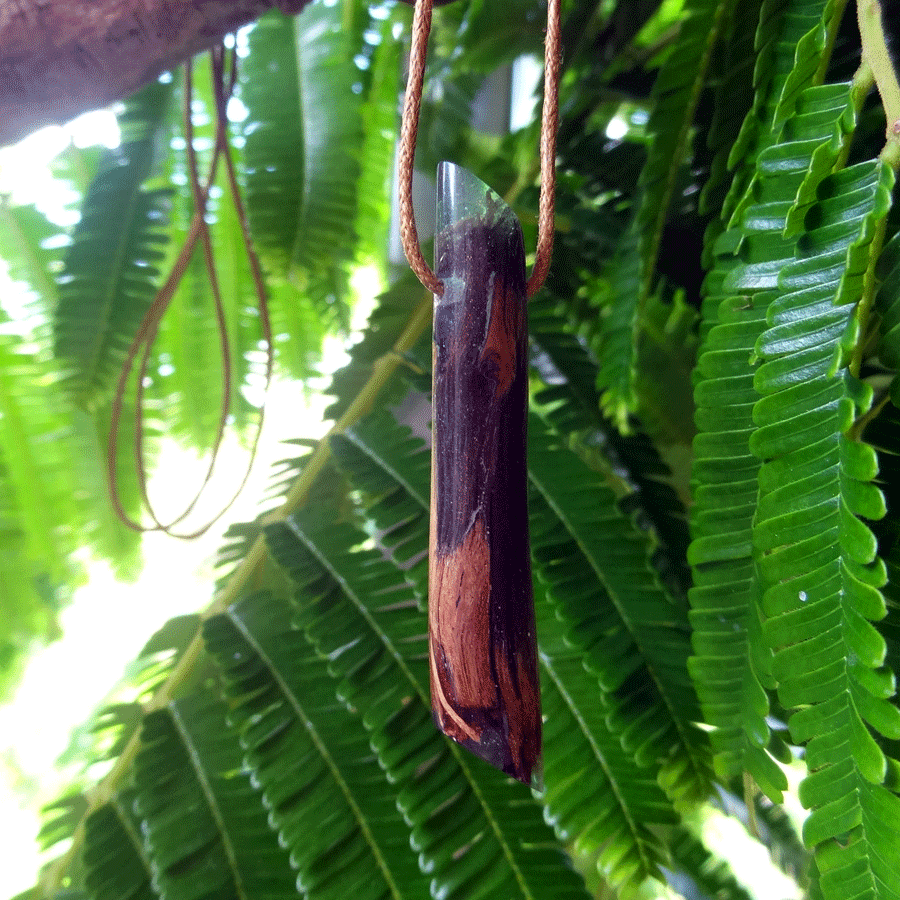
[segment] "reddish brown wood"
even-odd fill
[[[434,300],[434,412],[430,555],[429,624],[432,704],[436,722],[443,732],[487,761],[528,784],[540,752],[541,722],[527,515],[526,428],[527,409],[527,336],[524,250],[519,222],[504,203],[488,201],[486,214],[466,216],[437,235],[437,274],[444,284],[444,294]],[[441,170],[439,186],[446,182],[446,170]]]

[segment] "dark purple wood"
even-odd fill
[[[433,443],[429,607],[431,693],[435,720],[443,732],[501,770],[528,784],[540,753],[541,719],[528,529],[526,451],[527,389],[527,329],[524,249],[519,221],[504,203],[487,199],[483,214],[470,215],[448,226],[435,240],[439,255],[435,272],[444,285],[444,295],[435,298],[434,325]]]

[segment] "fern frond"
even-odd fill
[[[599,383],[604,411],[622,431],[627,430],[629,416],[638,412],[639,405],[635,382],[640,368],[639,351],[646,331],[652,332],[652,325],[643,319],[657,283],[657,259],[677,183],[689,154],[695,117],[714,49],[730,16],[733,0],[695,0],[687,4],[678,36],[657,77],[650,101],[652,105],[648,127],[648,155],[639,180],[633,222],[620,240],[614,261],[603,279],[610,285],[600,303],[600,326],[593,346],[601,364]]]
[[[631,754],[623,749],[619,733],[593,707],[594,687],[584,679],[583,653],[566,645],[566,627],[555,615],[555,604],[548,598],[536,597],[536,616],[540,647],[542,704],[546,720],[544,739],[545,814],[562,841],[571,842],[577,855],[593,860],[604,879],[627,894],[650,877],[661,878],[660,866],[667,865],[667,854],[652,826],[677,822],[678,816],[654,778],[654,769],[637,767]]]
[[[70,450],[63,445],[60,450],[69,454],[72,471],[77,485],[73,497],[78,501],[82,534],[91,544],[97,555],[106,559],[121,578],[134,577],[137,571],[140,542],[139,535],[123,526],[109,502],[106,451],[109,425],[86,411],[69,407],[66,411],[71,434]],[[118,481],[123,508],[136,515],[140,503],[140,491],[136,472],[132,459],[122,456],[117,461]],[[120,433],[121,446],[133,446],[134,423],[134,403],[127,400],[123,402],[123,426]],[[159,436],[154,424],[148,423],[146,429],[148,443],[155,441]]]
[[[639,405],[638,414],[646,429],[652,429],[654,438],[662,445],[689,447],[694,434],[692,376],[697,348],[696,327],[697,313],[685,301],[682,291],[678,291],[668,303],[661,296],[661,289],[645,299],[640,326],[641,331],[636,352],[635,390]]]
[[[119,798],[99,808],[88,816],[85,823],[85,846],[83,860],[85,871],[85,886],[93,900],[153,900],[158,896],[153,887],[151,866],[144,849],[139,820],[132,813],[133,790],[122,791]]]
[[[198,248],[186,277],[176,292],[162,324],[158,353],[164,368],[175,370],[163,382],[161,398],[172,404],[171,394],[191,412],[203,414],[215,421],[221,394],[221,349],[209,280]],[[206,219],[209,223],[218,279],[231,350],[233,395],[232,401],[236,424],[240,427],[249,419],[255,422],[256,409],[244,400],[240,387],[261,377],[260,352],[263,335],[259,314],[257,293],[225,169],[221,165],[207,205]],[[333,308],[323,308],[321,295],[301,289],[302,280],[287,281],[269,266],[266,290],[277,363],[296,379],[307,379],[317,374],[323,336],[333,327],[335,316]],[[212,156],[203,147],[214,146],[217,116],[215,88],[207,66],[195,66],[192,98],[194,142],[202,171]],[[232,124],[231,154],[241,172],[245,167],[246,132],[259,125],[245,118],[240,124]],[[185,238],[194,212],[191,194],[182,191],[172,217]],[[171,180],[183,183],[188,177],[183,153],[171,153],[168,158]],[[286,221],[294,214],[286,207],[293,195],[285,195],[281,213]],[[209,447],[210,440],[202,440],[198,446]],[[177,426],[186,416],[173,417]],[[184,423],[189,429],[193,421],[189,416]],[[254,72],[252,59],[245,62]],[[184,89],[176,82],[176,94]],[[268,52],[277,52],[276,44]]]
[[[780,91],[778,102],[772,122],[773,127],[777,128],[794,114],[798,99],[809,86],[822,82],[830,57],[831,48],[846,6],[845,0],[803,0],[788,7],[786,20],[793,19],[800,28],[804,22],[813,25],[792,44],[793,64]]]
[[[246,761],[262,791],[264,802],[298,873],[298,886],[310,897],[365,897],[420,898],[429,888],[409,844],[409,830],[397,810],[392,791],[369,746],[368,736],[359,719],[335,699],[334,682],[327,672],[327,662],[316,655],[303,633],[289,628],[290,605],[269,594],[255,594],[204,624],[206,647],[220,664],[233,706],[230,716],[240,733]]]
[[[733,0],[692,0],[686,3],[677,41],[660,69],[651,96],[652,110],[647,126],[649,138],[647,159],[639,180],[640,204],[637,214],[637,227],[641,236],[642,275],[638,304],[641,309],[652,293],[657,254],[678,177],[689,151],[693,121],[716,45],[722,38],[724,28],[732,17]],[[740,18],[747,14],[742,9]]]
[[[4,613],[0,618],[0,656],[9,669],[5,675],[13,676],[34,635],[48,638],[57,632],[56,616],[70,592],[62,586],[76,582],[84,575],[73,559],[81,535],[77,529],[82,520],[82,510],[103,505],[77,495],[80,487],[69,464],[74,442],[63,399],[56,394],[52,369],[33,352],[24,351],[10,335],[0,334],[0,581]],[[72,523],[73,531],[61,527],[62,523]],[[45,393],[36,392],[35,385],[43,385]]]
[[[435,54],[438,60],[447,60],[455,52],[462,56],[462,69],[490,72],[503,63],[511,61],[524,53],[534,53],[539,50],[543,34],[544,23],[541,12],[526,0],[484,0],[468,10],[449,6],[435,24],[435,42],[440,51]]]
[[[65,795],[45,806],[41,810],[43,821],[38,834],[39,844],[45,849],[52,847],[62,841],[70,838],[76,829],[78,824],[88,809],[88,802],[83,793],[77,790],[70,789]]]
[[[371,64],[371,81],[360,112],[364,134],[359,181],[359,209],[355,228],[360,240],[359,256],[369,255],[373,260],[381,260],[389,240],[394,153],[399,123],[397,101],[400,91],[399,81],[401,70],[400,54],[401,44],[394,36],[392,20],[386,19],[378,29],[380,42],[374,52]]]
[[[137,536],[120,526],[107,502],[105,474],[95,423],[83,411],[71,409],[61,394],[53,366],[30,348],[25,351],[11,335],[0,335],[0,588],[5,615],[0,616],[0,657],[7,675],[15,675],[19,659],[34,638],[48,639],[58,635],[56,616],[84,576],[80,552],[86,545],[105,555],[120,576],[132,572],[138,543]],[[131,509],[138,495],[136,489],[124,491],[126,506]]]
[[[742,206],[753,201],[749,189],[758,175],[757,160],[759,153],[778,139],[784,121],[795,112],[794,106],[803,89],[821,82],[831,47],[831,40],[839,24],[843,3],[832,0],[763,0],[755,41],[756,61],[754,78],[755,94],[753,106],[746,117],[727,161],[731,169],[741,164],[741,174],[735,177],[723,205],[721,217],[723,222],[734,224]],[[797,48],[803,42],[804,54],[797,54]]]
[[[882,280],[875,298],[875,309],[879,316],[879,333],[878,356],[881,363],[896,372],[900,369],[900,231],[885,246],[879,258],[878,267]],[[896,376],[891,385],[891,394],[895,406],[900,406]]]
[[[141,725],[143,710],[139,703],[131,703],[115,703],[104,706],[99,710],[91,724],[91,731],[96,742],[99,758],[116,759]]]
[[[640,233],[634,220],[622,235],[613,259],[603,277],[591,293],[598,311],[599,325],[592,339],[592,348],[600,364],[597,385],[601,393],[601,409],[620,431],[627,432],[629,419],[637,406],[634,384],[636,365],[635,357],[640,308],[638,303],[641,290],[642,266],[640,252]]]
[[[887,612],[886,616],[879,624],[879,630],[884,638],[886,646],[885,671],[897,672],[900,668],[900,541],[895,537],[886,552],[882,552],[887,574],[887,581],[883,589]],[[900,741],[887,739],[882,736],[875,735],[880,738],[879,743],[886,755],[887,770],[884,782],[886,786],[895,792],[900,784]]]
[[[258,896],[287,900],[297,895],[286,854],[267,825],[260,796],[251,786],[249,774],[242,770],[240,749],[236,735],[225,726],[226,707],[205,694],[194,694],[145,717],[140,750],[134,762],[135,812],[141,819],[147,854],[151,862],[155,889],[166,898],[235,898]]]
[[[394,343],[410,321],[416,309],[421,309],[430,321],[432,295],[426,292],[411,271],[406,271],[388,290],[381,294],[367,324],[363,339],[350,349],[350,363],[335,374],[327,393],[335,397],[335,401],[326,411],[326,416],[335,419],[344,413],[371,376],[373,366],[378,359],[393,352]],[[386,404],[403,396],[407,388],[397,379],[393,379],[387,388]],[[420,343],[430,343],[430,338],[423,335]],[[425,368],[430,370],[430,361]],[[430,358],[430,348],[426,355]]]
[[[532,348],[547,356],[546,362],[540,357],[533,361],[547,387],[537,392],[535,399],[539,405],[548,407],[548,415],[558,412],[567,418],[561,421],[557,419],[553,422],[563,433],[572,433],[596,427],[603,421],[599,414],[600,398],[597,388],[598,362],[589,352],[586,341],[576,335],[555,299],[548,291],[541,291],[528,302],[529,338]],[[547,361],[555,371],[547,370]],[[566,390],[558,390],[562,381]],[[564,396],[571,402],[560,402]]]
[[[596,381],[598,365],[584,341],[577,338],[546,292],[541,292],[529,302],[529,327],[531,344],[542,353],[534,363],[546,385],[533,395],[542,415],[560,435],[584,434],[584,441],[590,445],[599,444],[614,470],[621,473],[632,491],[621,503],[623,510],[651,524],[661,542],[656,561],[661,572],[667,577],[674,574],[679,590],[687,591],[689,575],[685,561],[689,538],[684,505],[671,484],[672,475],[648,436],[633,428],[624,436],[601,415]]]
[[[588,713],[590,686],[584,682],[581,650],[566,645],[564,625],[555,617],[555,604],[539,592],[536,608],[542,670],[542,693],[545,718],[544,751],[545,814],[563,841],[573,842],[576,853],[596,862],[603,876],[612,883],[632,890],[650,876],[657,876],[666,856],[650,825],[673,822],[676,817],[672,806],[654,779],[654,769],[637,768],[631,755],[622,749],[619,733],[608,726],[601,715]],[[392,557],[402,562],[416,552],[420,555],[427,543],[429,496],[429,452],[424,443],[384,412],[365,418],[348,436],[332,438],[336,459],[367,498],[366,508],[384,534],[381,538]],[[424,598],[428,570],[424,558],[408,572]]]
[[[649,560],[651,548],[646,535],[618,510],[614,493],[572,453],[565,467],[559,467],[560,442],[533,415],[529,424],[529,467],[532,546],[537,572],[571,629],[568,638],[585,652],[587,668],[599,678],[608,715],[626,747],[642,765],[663,764],[668,788],[677,795],[706,796],[709,786],[706,736],[694,726],[700,712],[686,666],[690,648],[686,616],[662,587]]]
[[[504,896],[541,897],[550,883],[560,897],[586,897],[583,884],[562,852],[553,848],[552,833],[541,820],[540,810],[523,786],[513,784],[439,735],[430,725],[427,662],[427,628],[410,581],[376,550],[359,547],[364,536],[345,525],[324,523],[321,516],[301,513],[266,531],[271,554],[298,584],[298,622],[323,656],[328,656],[330,672],[339,679],[337,696],[359,711],[380,761],[398,791],[399,805],[412,830],[413,847],[420,853],[420,865],[433,876],[432,891],[448,897]]]
[[[398,425],[389,413],[383,411],[372,413],[342,435],[332,436],[332,449],[336,465],[345,472],[355,488],[364,493],[366,513],[381,533],[379,541],[396,564],[405,570],[423,603],[427,595],[427,567],[429,488],[431,461],[430,448],[407,428]]]
[[[144,186],[152,172],[160,134],[172,92],[171,85],[155,82],[127,101],[125,111],[119,118],[122,135],[122,146],[106,152],[85,198],[80,222],[75,226],[62,273],[57,279],[59,299],[55,317],[55,354],[67,374],[65,386],[75,403],[90,409],[106,399],[140,323],[156,293],[167,236],[165,228],[169,212],[171,188]]]
[[[715,248],[716,264],[706,289],[719,291],[719,324],[708,331],[698,363],[699,376],[695,390],[697,435],[694,446],[695,505],[692,514],[692,543],[688,556],[693,568],[695,586],[690,593],[694,652],[691,667],[707,722],[715,728],[712,735],[720,774],[728,778],[746,766],[767,795],[777,800],[787,781],[765,751],[771,736],[765,718],[769,706],[763,686],[770,686],[769,654],[760,632],[759,588],[753,561],[751,527],[758,495],[759,460],[751,453],[749,441],[755,426],[751,415],[758,396],[753,366],[756,342],[765,327],[767,306],[773,301],[779,271],[792,261],[796,239],[784,235],[785,224],[802,186],[810,183],[811,173],[821,182],[831,166],[821,148],[831,148],[831,164],[839,153],[831,139],[843,120],[850,96],[847,84],[811,88],[798,100],[797,115],[786,126],[781,140],[758,154],[756,203],[745,203],[738,226],[722,233]]]
[[[729,186],[729,172],[734,168],[729,163],[730,154],[739,134],[747,112],[754,99],[753,55],[750,51],[759,22],[759,11],[762,5],[761,0],[750,3],[741,3],[740,15],[731,16],[724,24],[722,39],[711,65],[713,80],[712,116],[706,136],[706,146],[711,158],[709,175],[701,191],[699,206],[702,213],[706,214],[720,210]],[[714,220],[709,227],[718,227],[718,220]],[[711,243],[708,237],[705,242],[708,247]]]
[[[0,199],[0,257],[4,260],[9,278],[26,289],[39,300],[38,309],[45,313],[52,308],[56,299],[56,285],[51,273],[60,264],[61,249],[47,249],[48,242],[59,237],[59,228],[52,225],[42,213],[33,206],[12,206],[7,197]],[[6,310],[11,315],[13,310]]]
[[[889,808],[900,815],[900,800],[881,786],[888,763],[866,725],[895,740],[900,738],[900,711],[886,699],[893,693],[892,676],[883,670],[885,643],[870,622],[884,617],[884,567],[875,558],[875,538],[860,518],[877,519],[885,513],[882,495],[870,482],[877,468],[873,449],[848,435],[855,416],[867,410],[872,394],[842,369],[858,337],[859,323],[853,313],[861,296],[873,237],[889,209],[894,173],[880,162],[868,162],[841,171],[822,181],[797,258],[778,275],[779,298],[770,306],[767,329],[756,345],[762,363],[754,381],[762,396],[753,409],[758,429],[751,439],[751,449],[764,463],[760,472],[760,498],[753,532],[764,589],[765,635],[774,650],[773,671],[782,705],[795,711],[788,721],[794,741],[807,744],[809,774],[800,787],[801,801],[812,811],[803,829],[806,842],[816,846],[823,894],[833,898],[846,888],[849,867],[868,884],[859,896],[889,897],[900,891],[900,854],[881,823]]]
[[[358,197],[355,175],[360,172],[359,154],[363,136],[359,94],[353,90],[356,73],[350,35],[342,26],[342,5],[308,4],[298,17],[287,17],[274,10],[259,20],[251,33],[242,98],[250,113],[244,123],[247,205],[254,237],[265,265],[273,276],[284,278],[290,275],[320,302],[320,314],[327,317],[346,313],[338,272],[352,254]]]

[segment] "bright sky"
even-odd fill
[[[111,110],[97,110],[78,117],[64,127],[52,126],[41,129],[14,145],[0,149],[0,194],[8,194],[14,204],[37,203],[42,210],[56,220],[65,208],[58,195],[60,185],[54,180],[48,165],[70,142],[81,148],[97,145],[112,147],[119,144],[119,131],[116,119]]]

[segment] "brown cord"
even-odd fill
[[[412,200],[412,186],[414,159],[428,41],[431,25],[433,0],[415,0],[408,80],[403,111],[398,159],[399,181],[400,233],[406,257],[412,270],[427,289],[440,296],[443,292],[443,286],[423,257],[419,243]],[[545,77],[540,146],[541,188],[539,205],[538,236],[534,268],[527,284],[527,297],[532,297],[542,286],[548,273],[552,256],[554,232],[556,134],[558,126],[558,90],[561,50],[560,0],[548,0],[548,14],[545,47]]]
[[[155,316],[152,329],[145,339],[136,387],[134,453],[139,485],[147,512],[158,530],[174,536],[191,537],[196,535],[174,535],[172,530],[189,516],[200,499],[213,474],[223,439],[231,405],[231,349],[209,227],[205,217],[207,194],[201,188],[194,140],[192,116],[193,86],[192,62],[188,60],[185,65],[183,114],[187,160],[195,210],[202,211],[200,236],[203,244],[205,264],[215,308],[223,370],[223,395],[217,429],[204,478],[191,500],[177,517],[164,524],[160,520],[150,497],[145,472],[144,449],[144,420],[143,413],[145,380],[151,352],[164,311]],[[217,85],[223,82],[222,47],[212,50],[213,83]],[[217,116],[215,155],[217,159],[226,146],[225,118]],[[213,167],[208,185],[213,183],[215,171]],[[226,94],[230,96],[231,91],[226,87]]]
[[[545,43],[545,70],[540,147],[541,187],[539,206],[538,235],[534,267],[527,284],[527,295],[530,299],[543,285],[549,270],[553,252],[554,230],[556,139],[558,127],[558,96],[561,49],[560,0],[548,0],[548,13]]]
[[[246,213],[242,202],[226,133],[227,114],[226,106],[236,83],[236,55],[232,53],[230,71],[226,78],[223,48],[217,47],[211,54],[217,117],[216,139],[206,184],[201,189],[194,150],[191,116],[192,83],[190,62],[186,66],[185,89],[185,130],[189,170],[195,210],[187,238],[169,276],[148,311],[129,350],[121,371],[113,403],[107,459],[111,499],[118,517],[135,531],[161,531],[173,537],[191,539],[202,535],[228,511],[247,483],[257,452],[263,428],[264,404],[261,408],[248,463],[242,481],[228,502],[200,528],[184,533],[172,530],[191,513],[211,480],[223,438],[231,403],[231,352],[208,226],[205,220],[206,206],[220,158],[224,160],[230,190],[256,290],[262,332],[268,348],[265,381],[265,394],[270,389],[273,373],[274,340],[261,268],[251,241]],[[178,516],[167,523],[160,522],[149,496],[144,455],[144,423],[143,419],[144,385],[151,350],[164,314],[186,270],[198,239],[202,239],[207,270],[213,295],[224,370],[223,398],[216,435],[203,481],[194,496]],[[145,506],[154,524],[147,527],[129,516],[122,505],[116,468],[119,428],[126,385],[139,351],[141,355],[137,381],[134,450],[138,482]]]
[[[430,32],[432,15],[432,0],[416,0],[414,12],[408,81],[401,124],[399,155],[399,190],[400,232],[405,254],[411,268],[423,285],[433,293],[443,295],[443,285],[437,278],[423,257],[419,243],[412,198],[412,186],[414,159],[428,40]]]
[[[126,389],[139,351],[141,355],[141,370],[138,381],[142,381],[146,362],[146,348],[152,344],[163,316],[186,270],[204,225],[205,206],[218,164],[222,146],[217,142],[214,148],[208,179],[201,194],[202,206],[195,211],[187,237],[169,275],[154,299],[130,346],[120,372],[112,403],[110,430],[107,445],[107,471],[111,502],[118,517],[127,527],[139,532],[165,530],[154,518],[155,526],[145,526],[130,516],[123,506],[118,480],[117,462],[120,425]],[[141,404],[137,402],[135,412],[135,428],[134,451],[136,462],[136,472],[142,497],[146,499],[146,469],[143,458],[143,418]]]

